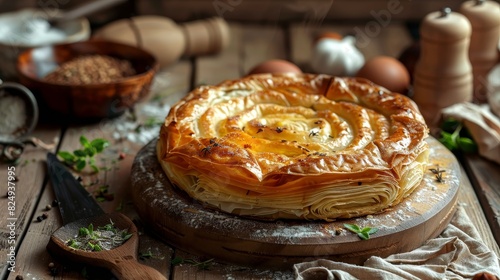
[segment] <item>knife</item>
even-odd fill
[[[55,195],[58,202],[63,224],[67,224],[84,218],[88,218],[99,215],[104,214],[104,212],[91,195],[90,193],[85,190],[77,179],[67,170],[66,166],[61,163],[54,154],[48,152],[47,161],[48,171]]]
[[[139,279],[166,279],[161,273],[151,267],[140,264],[137,260],[137,255],[139,238],[137,229],[133,222],[126,216],[120,213],[105,213],[90,194],[83,187],[80,183],[66,167],[53,153],[47,153],[47,166],[49,175],[59,207],[63,223],[63,226],[53,233],[47,245],[47,250],[52,254],[60,259],[76,263],[84,263],[109,269],[117,278],[126,280]],[[107,225],[111,222],[120,230],[125,229],[132,236],[122,244],[109,250],[95,251],[89,251],[71,248],[66,242],[78,235],[80,228],[87,228],[91,223],[94,228]]]

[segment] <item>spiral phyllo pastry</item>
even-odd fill
[[[193,198],[209,207],[237,215],[268,219],[320,219],[329,221],[339,218],[348,218],[377,213],[402,201],[420,184],[428,161],[427,127],[415,103],[406,96],[391,92],[366,80],[307,74],[261,74],[223,82],[219,85],[198,87],[172,107],[161,129],[157,147],[158,159],[170,181]]]

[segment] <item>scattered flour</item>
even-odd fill
[[[141,116],[144,121],[141,123],[135,120],[134,119],[129,112],[122,116],[116,119],[109,120],[103,125],[104,129],[109,129],[109,131],[113,131],[113,138],[116,140],[125,139],[130,142],[137,143],[143,145],[148,143],[156,137],[158,137],[161,124],[170,110],[170,106],[167,104],[163,104],[159,102],[153,102],[149,104],[139,104],[136,108],[136,113]]]

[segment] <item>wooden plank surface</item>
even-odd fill
[[[229,44],[223,52],[209,56],[205,56],[196,58],[194,63],[195,65],[195,75],[192,81],[192,87],[203,85],[212,85],[217,84],[227,79],[234,79],[239,77],[242,71],[240,62],[241,64],[240,49],[242,48],[243,42],[241,41],[242,37],[241,25],[237,24],[230,24],[230,37]]]
[[[113,195],[113,199],[100,202],[101,207],[107,212],[120,211],[135,220],[139,229],[144,231],[144,227],[138,218],[130,198],[130,172],[131,164],[138,149],[158,134],[159,125],[168,111],[171,104],[184,96],[189,89],[190,83],[191,65],[189,61],[180,61],[175,65],[163,70],[157,76],[147,103],[143,102],[136,107],[134,114],[128,112],[124,115],[114,119],[104,119],[97,123],[83,125],[71,126],[65,130],[59,151],[72,151],[80,146],[79,139],[82,135],[89,139],[102,138],[110,141],[111,145],[97,158],[97,164],[102,170],[96,174],[91,174],[88,169],[81,173],[75,172],[75,176],[79,176],[82,180],[82,184],[91,193],[97,192],[100,187],[107,186],[108,192]],[[58,272],[54,275],[61,279],[85,279],[84,274],[93,279],[110,279],[111,273],[102,270],[78,266],[74,267],[69,267],[49,255],[45,248],[51,233],[62,225],[58,211],[55,207],[49,211],[45,211],[45,206],[55,200],[50,182],[42,189],[43,176],[45,175],[45,158],[46,152],[41,150],[32,151],[28,149],[22,160],[29,159],[25,167],[21,167],[18,176],[22,179],[25,196],[17,198],[18,202],[28,204],[22,209],[34,213],[33,219],[27,214],[22,214],[32,219],[24,223],[30,225],[17,256],[19,269],[9,275],[9,279],[14,279],[18,274],[26,276],[35,275],[47,280],[51,275],[48,266],[51,262],[55,264]],[[145,256],[140,258],[140,262],[154,267],[165,275],[170,275],[170,261],[174,250],[164,243],[144,233],[140,241],[139,254]],[[61,129],[53,129],[48,131],[40,130],[42,140],[48,141],[59,135]],[[44,213],[49,217],[41,222],[36,222],[36,217]],[[44,190],[40,197],[25,195],[32,192],[36,194],[37,190]]]
[[[268,24],[264,25],[246,25],[242,28],[241,47],[240,51],[241,61],[241,67],[242,71],[241,76],[248,74],[251,69],[257,65],[267,60],[276,59],[288,59],[286,47],[287,43],[285,40],[285,30],[279,24]]]
[[[154,14],[163,15],[181,21],[189,20],[200,15],[211,16],[220,16],[232,20],[253,22],[258,21],[262,22],[279,20],[284,22],[289,21],[300,21],[315,17],[322,21],[349,21],[353,20],[364,21],[376,21],[380,12],[387,13],[391,19],[407,19],[418,20],[424,17],[428,13],[439,10],[444,6],[448,6],[454,10],[458,9],[461,2],[450,0],[433,1],[429,0],[413,1],[397,1],[393,2],[381,0],[302,0],[295,1],[281,0],[268,1],[264,0],[243,1],[239,0],[222,0],[206,1],[202,0],[177,0],[171,1],[150,0],[146,1],[137,1],[138,12],[144,14]]]
[[[478,198],[482,206],[485,215],[497,244],[500,244],[500,172],[499,174],[500,165],[491,161],[484,159],[477,155],[467,155],[463,157],[464,166],[471,181]]]
[[[128,174],[133,156],[133,147],[127,142],[113,139],[111,130],[107,130],[103,123],[71,127],[65,132],[60,150],[67,151],[72,151],[80,146],[79,141],[80,136],[84,135],[89,139],[102,138],[110,140],[112,146],[106,150],[102,157],[98,157],[97,164],[102,169],[98,174],[80,173],[75,173],[75,177],[79,175],[82,179],[82,185],[91,193],[96,193],[102,186],[109,186],[108,192],[115,197],[111,200],[100,203],[101,207],[107,212],[119,210],[133,217],[133,208],[129,202],[126,190],[129,186]],[[61,260],[53,259],[45,249],[46,245],[51,234],[62,225],[58,211],[55,207],[49,211],[44,211],[45,205],[50,204],[54,199],[51,183],[46,186],[35,213],[35,217],[44,213],[48,214],[48,218],[40,222],[33,222],[24,240],[21,249],[18,254],[18,260],[21,265],[20,274],[25,276],[32,275],[50,275],[48,266],[51,261],[60,269],[56,275],[64,275],[64,279],[78,279],[83,277],[81,271],[84,267],[62,269],[66,266]],[[163,274],[168,274],[170,256],[165,256],[165,265],[160,265],[156,268],[164,268]],[[121,152],[130,153],[122,160],[117,160]],[[147,248],[141,247],[140,252]],[[163,244],[156,242],[159,246]]]
[[[229,46],[222,53],[211,56],[198,57],[195,61],[196,67],[196,73],[193,86],[208,84],[214,85],[229,79],[236,79],[247,74],[253,67],[262,62],[271,59],[286,59],[285,34],[282,27],[274,25],[241,25],[236,23],[231,25],[230,29],[231,33]]]
[[[459,195],[458,201],[464,208],[464,209],[471,221],[474,221],[474,225],[483,243],[498,256],[500,257],[500,251],[499,244],[495,240],[492,230],[489,225],[484,212],[482,210],[482,206],[471,183],[467,180],[460,190]],[[464,169],[463,176],[468,176]]]
[[[2,183],[2,194],[0,206],[0,212],[2,216],[2,225],[0,229],[2,237],[0,243],[1,255],[0,259],[1,279],[8,274],[7,255],[11,253],[11,247],[14,247],[18,254],[16,254],[14,274],[24,271],[29,271],[26,266],[31,266],[29,260],[32,256],[26,255],[27,259],[22,259],[25,255],[21,253],[24,250],[29,250],[29,246],[24,241],[29,232],[36,216],[32,215],[39,213],[38,208],[38,202],[42,194],[45,175],[45,159],[46,151],[44,148],[27,146],[19,162],[15,167],[15,175],[17,179],[15,182],[15,195],[13,201],[8,200],[7,195],[7,182],[8,168],[14,165],[0,163],[0,179]],[[31,135],[48,144],[56,144],[62,130],[56,126],[41,126]],[[15,216],[7,215],[8,211],[8,206],[13,206],[7,202],[15,202]],[[12,235],[10,229],[6,227],[9,222],[14,222],[14,226],[15,238],[9,239]],[[9,244],[9,240],[15,240]],[[12,220],[7,218],[15,218]]]

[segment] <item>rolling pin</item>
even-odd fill
[[[168,18],[160,16],[146,15],[117,20],[102,27],[94,33],[93,38],[118,42],[127,44],[142,48],[152,53],[157,59],[161,67],[165,67],[176,61],[183,56],[188,57],[193,56],[213,54],[222,50],[228,45],[229,39],[229,29],[225,20],[219,17],[210,18],[205,20],[200,20],[179,24]]]

